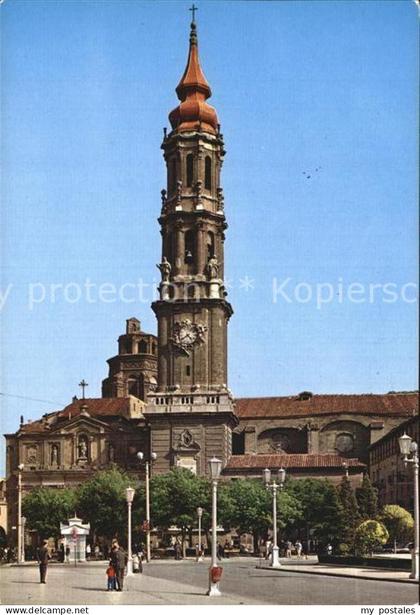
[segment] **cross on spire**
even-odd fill
[[[188,10],[192,12],[192,23],[195,23],[195,13],[198,9],[198,7],[196,7],[194,3],[193,3],[192,7]]]
[[[82,388],[82,399],[85,399],[85,389],[88,385],[89,386],[87,382],[83,379],[79,384],[78,386]]]

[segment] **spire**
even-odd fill
[[[190,42],[187,65],[183,75],[176,89],[176,93],[181,101],[185,100],[186,96],[190,93],[201,92],[204,96],[204,100],[211,96],[211,90],[201,68],[199,59],[198,48],[197,28],[195,22],[191,21]]]
[[[213,133],[217,132],[218,121],[216,111],[209,105],[205,102],[212,94],[210,86],[205,77],[200,64],[198,50],[198,45],[197,28],[194,15],[196,8],[194,5],[191,9],[193,13],[193,18],[191,24],[189,43],[189,50],[186,68],[180,81],[176,88],[176,92],[181,104],[169,114],[169,119],[174,130],[183,131],[198,129]]]

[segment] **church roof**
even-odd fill
[[[145,405],[139,399],[132,397],[110,398],[95,398],[77,399],[60,411],[47,414],[40,419],[35,421],[31,421],[20,426],[19,433],[37,433],[49,431],[59,423],[60,419],[74,419],[79,416],[92,417],[92,418],[109,417],[141,418],[140,408]],[[137,416],[133,412],[133,405],[138,407]]]
[[[122,414],[129,409],[130,401],[130,397],[121,397],[119,398],[93,398],[79,399],[74,401],[63,409],[59,414],[59,417],[67,417],[70,415],[73,417],[77,416],[82,413],[82,409],[86,406],[86,410],[90,416],[113,416]]]
[[[228,471],[235,470],[262,470],[265,468],[279,468],[281,467],[294,469],[301,468],[339,468],[342,470],[344,461],[348,467],[362,470],[366,466],[356,458],[347,459],[334,454],[246,454],[244,455],[233,455],[224,469]]]
[[[236,413],[239,419],[255,418],[310,417],[319,415],[340,414],[350,414],[396,416],[411,416],[418,412],[418,393],[361,394],[341,395],[330,394],[281,397],[241,398],[235,400]]]

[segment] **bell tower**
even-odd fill
[[[180,103],[169,115],[172,130],[168,134],[165,128],[162,148],[167,170],[167,187],[161,191],[162,205],[159,220],[162,238],[162,257],[159,265],[162,278],[159,289],[160,299],[151,304],[158,321],[158,390],[149,395],[146,414],[151,426],[152,449],[158,453],[155,470],[166,471],[173,465],[184,465],[201,474],[207,472],[207,461],[215,454],[226,463],[231,453],[231,433],[237,421],[234,411],[232,395],[227,387],[227,327],[232,311],[224,285],[224,246],[226,223],[221,175],[221,171],[225,150],[216,111],[206,102],[212,92],[200,66],[196,23],[192,19],[187,64],[176,90]],[[170,451],[164,458],[163,451]]]

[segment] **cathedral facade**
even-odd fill
[[[176,90],[180,103],[169,115],[171,131],[165,131],[162,148],[167,171],[167,187],[162,190],[159,222],[162,239],[159,297],[152,305],[157,321],[157,336],[142,331],[140,320],[128,318],[125,332],[118,338],[118,353],[108,360],[109,372],[102,384],[102,398],[74,399],[68,406],[32,422],[22,420],[17,433],[6,434],[7,488],[9,531],[17,524],[17,494],[18,466],[23,463],[22,484],[23,494],[40,485],[59,488],[78,485],[98,470],[116,463],[135,477],[142,476],[135,453],[142,450],[146,459],[155,453],[153,473],[164,473],[175,467],[184,467],[200,475],[207,475],[209,459],[215,455],[223,461],[223,478],[259,477],[265,466],[275,470],[283,465],[293,477],[322,477],[338,482],[345,471],[356,485],[367,467],[369,447],[417,411],[417,395],[413,393],[392,393],[380,395],[315,395],[308,391],[287,397],[235,399],[228,386],[227,362],[228,324],[233,312],[224,283],[224,244],[227,225],[221,175],[225,147],[216,110],[207,103],[211,90],[199,63],[196,24],[192,22],[187,66]]]

